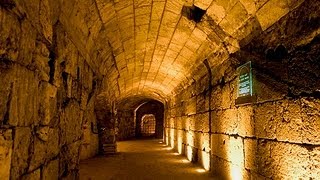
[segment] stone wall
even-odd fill
[[[269,29],[239,51],[233,54],[221,65],[211,68],[212,76],[208,75],[208,71],[204,64],[198,67],[198,74],[205,74],[196,79],[194,83],[186,88],[169,101],[166,111],[165,131],[166,141],[180,153],[186,155],[190,161],[201,163],[205,169],[210,169],[212,173],[228,179],[316,179],[320,177],[320,119],[319,78],[320,72],[319,61],[320,53],[319,49],[320,45],[319,36],[314,30],[320,27],[315,25],[314,20],[320,15],[315,15],[312,10],[313,6],[303,4],[302,8],[295,10],[295,16],[299,13],[310,13],[309,20],[303,19],[293,19],[294,15],[290,14],[282,19],[275,25]],[[257,98],[256,102],[245,105],[235,105],[238,85],[236,68],[248,61],[252,61],[253,66],[254,86],[254,93]],[[277,50],[282,43],[287,48],[287,53],[282,54]],[[304,27],[309,31],[302,30],[299,24],[309,21],[309,25]],[[270,57],[268,52],[271,48],[274,54]],[[287,28],[280,25],[285,23],[290,24]],[[211,62],[215,59],[207,59]]]
[[[118,120],[118,127],[117,140],[123,140],[130,139],[135,137],[135,127],[134,116],[134,112],[133,110],[129,110],[127,111],[123,110],[117,112]]]
[[[0,121],[0,179],[75,179],[78,175],[78,169],[80,149],[82,142],[84,125],[91,121],[95,121],[93,100],[96,89],[93,85],[95,74],[66,33],[63,25],[57,21],[50,24],[52,19],[44,14],[41,18],[49,18],[50,20],[41,19],[41,24],[35,19],[29,20],[35,14],[30,11],[25,12],[20,8],[14,8],[15,2],[10,5],[10,1],[6,1],[0,5]],[[96,151],[97,143],[93,142],[90,146],[90,151]],[[91,135],[92,139],[96,140],[95,135]]]

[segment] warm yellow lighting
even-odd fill
[[[202,160],[202,164],[205,170],[210,170],[210,154],[207,152],[203,151],[201,152]]]
[[[228,145],[227,143],[227,148],[228,158],[232,163],[233,164],[230,168],[230,175],[232,178],[232,180],[242,180],[242,176],[243,174],[242,170],[244,165],[244,160],[243,147],[242,140],[239,138],[230,138]]]
[[[200,168],[195,170],[199,173],[205,173],[207,171],[204,169]]]
[[[188,159],[183,159],[182,162],[185,163],[189,163],[191,161],[186,160]]]
[[[242,172],[240,168],[241,167],[232,166],[231,168],[232,180],[242,180]]]
[[[193,156],[192,148],[193,147],[189,146],[187,148],[187,157],[189,161],[192,161],[192,154]]]
[[[168,137],[169,134],[167,132],[166,139],[166,145],[169,145],[169,135]]]
[[[168,147],[164,148],[164,149],[169,151],[173,149],[172,147]]]
[[[177,146],[178,150],[177,148],[179,154],[182,154],[182,147],[183,149],[182,144],[182,140],[183,132],[182,131],[178,131],[178,135],[177,139],[178,143],[177,141]]]
[[[188,132],[187,135],[187,152],[186,152],[188,160],[192,161],[193,152],[192,150],[192,146],[194,142],[193,135],[193,133],[192,132]]]
[[[173,153],[173,155],[176,155],[177,156],[181,154],[177,153]]]
[[[174,142],[175,130],[174,129],[170,129],[170,145],[173,149],[174,147]]]
[[[162,144],[164,142],[159,142],[159,144]]]

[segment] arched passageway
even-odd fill
[[[155,137],[161,137],[175,151],[187,157],[189,161],[199,164],[211,174],[218,175],[223,179],[319,179],[320,175],[320,58],[320,0],[31,0],[0,0],[0,179],[79,179],[79,161],[99,155],[117,155],[117,142],[132,138],[141,137],[144,133],[142,117],[147,114],[153,114],[155,118]],[[141,148],[142,153],[158,155]],[[149,148],[138,143],[133,145]],[[133,150],[132,154],[143,156]],[[129,167],[134,165],[134,161],[130,161]]]

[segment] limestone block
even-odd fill
[[[231,86],[229,85],[231,84],[225,84],[227,85],[223,86],[221,94],[221,108],[224,109],[228,109],[233,105],[234,99],[232,99],[232,97],[233,91]]]
[[[160,2],[154,1],[152,6],[152,10],[151,19],[154,20],[160,20],[162,16],[164,10],[165,4],[165,2]]]
[[[75,102],[70,102],[68,106],[60,113],[60,119],[61,137],[60,142],[63,144],[67,143],[68,144],[75,141],[76,140],[81,138],[82,132],[82,130],[83,112]]]
[[[12,95],[11,93],[12,98],[10,102],[9,120],[8,123],[14,126],[18,125],[21,126],[25,126],[38,123],[38,109],[39,103],[38,82],[37,77],[34,72],[21,67],[17,67],[15,71],[15,80],[12,86]]]
[[[251,139],[244,139],[244,154],[245,168],[249,170],[251,171],[249,172],[257,172],[258,169],[257,165],[258,165],[256,156],[257,154],[258,144],[257,140]]]
[[[194,5],[204,10],[205,10],[209,7],[212,2],[212,0],[195,0],[194,3]]]
[[[0,71],[1,75],[0,78],[0,82],[2,82],[0,88],[0,122],[4,122],[2,121],[8,120],[8,113],[10,104],[9,104],[12,98],[12,89],[13,81],[15,73],[15,66],[9,61],[0,60]]]
[[[0,130],[0,170],[0,179],[9,180],[10,178],[11,159],[12,151],[12,146],[13,142],[12,137],[12,130]]]
[[[260,23],[262,29],[265,30],[272,25],[289,12],[289,8],[286,0],[270,0],[265,4],[257,11],[256,15]]]
[[[14,132],[15,136],[14,137],[13,144],[14,144],[13,148],[11,164],[10,179],[18,179],[21,175],[26,173],[25,169],[26,170],[28,166],[28,161],[30,152],[29,151],[29,147],[31,146],[31,142],[32,138],[31,129],[26,127],[22,127],[20,128],[16,128]]]
[[[221,158],[225,158],[226,160],[227,153],[226,146],[226,142],[230,141],[229,140],[229,137],[225,135],[219,134],[211,134],[211,152],[212,156],[215,156]]]
[[[237,110],[235,109],[226,109],[228,110],[220,111],[213,111],[212,114],[212,131],[215,132],[233,134],[238,134],[239,130],[239,121],[237,115]]]
[[[313,158],[310,159],[310,155],[309,152],[314,152],[314,149],[310,149],[306,146],[302,146],[294,144],[277,142],[259,142],[258,147],[257,162],[258,160],[258,169],[259,173],[267,177],[275,179],[280,179],[287,178],[292,179],[307,178],[312,177],[312,171],[310,165],[313,166],[311,162]]]
[[[36,36],[36,31],[32,25],[35,25],[28,22],[30,21],[22,21],[21,24],[21,30],[19,46],[19,53],[17,61],[24,65],[29,65],[32,63],[33,53],[36,48],[36,46],[35,42],[37,37]],[[33,2],[29,4],[34,4],[34,2]]]
[[[183,3],[185,3],[181,0],[176,0],[178,1],[167,1],[166,6],[166,10],[167,10],[174,13],[175,14],[180,14],[182,9]]]
[[[213,155],[212,157],[211,155],[211,169],[214,175],[215,175],[220,178],[225,179],[232,179],[230,169],[230,163],[223,159]]]
[[[196,108],[196,112],[199,113],[204,112],[209,110],[206,108],[206,98],[205,94],[201,94],[196,96],[197,103]]]
[[[45,166],[44,167],[42,171],[42,175],[43,179],[50,180],[54,180],[58,179],[59,175],[59,161],[58,159],[56,160],[51,161]]]
[[[40,102],[39,113],[41,119],[40,122],[41,125],[49,125],[52,118],[56,115],[57,107],[57,98],[56,100],[57,92],[57,88],[51,84],[46,82],[41,82],[40,85],[40,99],[39,104]]]
[[[246,10],[239,1],[235,5],[229,12],[221,22],[220,24],[223,29],[229,34],[233,34],[233,32],[237,30],[243,23],[244,22],[248,19],[248,15]]]
[[[209,132],[209,113],[211,112],[205,112],[207,113],[196,114],[195,117],[195,128],[193,128],[197,131],[205,132]]]
[[[319,102],[313,99],[303,99],[297,100],[286,100],[277,102],[276,107],[277,117],[276,115],[277,125],[277,139],[285,141],[297,142],[310,143],[319,143],[319,134],[316,129],[320,127],[319,121],[320,117],[319,112]]]
[[[211,104],[211,110],[216,110],[221,109],[222,100],[221,96],[222,90],[220,86],[216,86],[216,88],[215,86],[213,90],[212,88],[211,100],[210,98]]]
[[[55,157],[59,154],[59,137],[58,130],[47,127],[44,127],[39,129],[40,132],[40,130],[45,131],[46,134],[40,135],[42,136],[38,135],[34,138],[34,144],[30,160],[29,170],[31,171],[37,168],[49,160]],[[43,140],[44,138],[45,135],[46,141]]]
[[[49,5],[49,0],[43,0],[45,1],[40,1],[39,13],[40,25],[42,27],[42,31],[44,35],[45,38],[50,42],[52,42],[53,29],[52,24],[52,17],[50,3]]]
[[[41,170],[40,168],[32,172],[22,176],[21,179],[24,180],[40,180],[41,178]]]
[[[248,136],[252,137],[255,136],[255,125],[254,118],[253,107],[249,106],[242,106],[237,109],[238,121],[239,122],[237,130],[239,134],[239,135],[244,136]]]
[[[1,24],[0,25],[1,30],[0,33],[0,56],[8,58],[10,60],[15,61],[17,60],[19,51],[18,50],[19,48],[21,28],[19,28],[20,24],[18,20],[15,17],[15,16],[8,13],[2,8],[0,11]]]
[[[239,46],[241,46],[241,47],[249,43],[252,39],[260,34],[262,30],[260,26],[259,22],[257,19],[257,18],[252,17],[248,17],[250,18],[241,25],[238,30],[233,33],[232,36],[236,38],[239,42]]]
[[[39,79],[45,81],[49,82],[49,75],[50,67],[48,66],[49,56],[49,51],[46,46],[46,45],[40,42],[36,42],[36,52],[33,57],[33,60],[36,68],[39,75]]]
[[[261,106],[257,106],[254,111],[255,131],[254,131],[256,136],[258,137],[265,138],[272,138],[272,139],[276,138],[276,136],[277,126],[275,118],[276,114],[276,108],[274,104],[272,103],[266,103]]]
[[[60,168],[59,172],[61,173],[64,172],[67,174],[73,170],[75,170],[78,168],[79,160],[80,160],[79,155],[79,151],[81,143],[81,141],[77,141],[65,146],[62,149],[60,163],[59,168]],[[65,168],[66,167],[68,168]]]
[[[250,15],[254,15],[256,11],[255,1],[249,0],[239,0],[245,8],[248,14]]]

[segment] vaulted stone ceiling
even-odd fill
[[[52,30],[48,23],[55,24],[58,20],[66,27],[69,34],[77,47],[95,70],[105,76],[104,86],[111,91],[116,93],[112,96],[118,99],[122,99],[132,96],[154,98],[164,100],[173,93],[191,83],[197,76],[201,76],[201,71],[194,71],[202,61],[208,57],[210,66],[216,65],[227,59],[229,54],[235,52],[243,45],[248,43],[256,35],[265,30],[289,12],[301,4],[303,0],[296,1],[286,0],[62,0],[58,2],[49,0],[37,2],[27,3],[19,2],[20,6],[24,6],[30,11],[28,14],[34,22],[47,32],[49,41]],[[182,11],[184,6],[196,6],[206,11],[200,22],[196,22],[187,18]],[[42,16],[37,16],[39,11]]]

